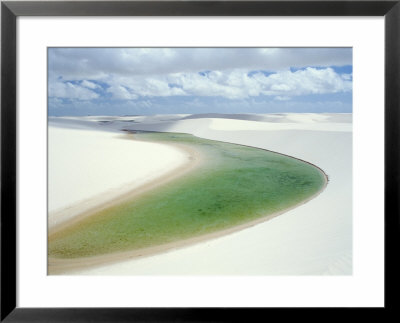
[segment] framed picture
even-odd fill
[[[390,290],[398,286],[394,266],[398,249],[398,192],[399,24],[400,4],[396,1],[146,1],[40,2],[2,1],[2,84],[1,135],[2,139],[1,254],[1,320],[6,322],[33,321],[71,322],[90,321],[240,321],[267,308],[360,308],[371,307],[389,310],[395,306]]]

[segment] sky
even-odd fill
[[[48,115],[53,116],[185,114],[206,113],[282,113],[286,112],[345,113],[352,113],[352,48],[347,48],[48,48]]]

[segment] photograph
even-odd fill
[[[1,241],[0,322],[243,322],[275,312],[291,315],[310,310],[337,312],[335,319],[352,309],[371,320],[397,315],[397,260],[399,241],[399,186],[400,0],[232,1],[158,1],[34,1],[4,0],[1,4]]]
[[[353,51],[351,47],[47,47],[47,275],[103,275],[107,276],[136,275],[289,276],[351,276],[353,272],[352,158],[353,122]]]

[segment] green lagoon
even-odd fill
[[[74,258],[101,255],[110,253],[144,248],[190,238],[233,227],[293,207],[317,193],[324,187],[326,180],[324,174],[316,167],[305,162],[290,157],[260,149],[198,138],[188,134],[143,132],[134,134],[135,139],[169,143],[176,143],[189,146],[200,152],[204,159],[199,167],[174,180],[129,201],[107,208],[80,221],[51,236],[48,249],[50,258]]]

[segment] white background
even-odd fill
[[[383,184],[384,152],[384,18],[281,18],[275,17],[225,18],[60,18],[18,17],[18,241],[18,307],[74,307],[219,306],[267,307],[274,306],[383,306],[384,280],[384,188]],[[138,47],[153,46],[198,46],[314,47],[353,46],[354,112],[353,173],[354,201],[353,206],[354,227],[353,276],[279,277],[258,276],[246,277],[150,277],[46,276],[46,216],[46,193],[47,65],[47,46],[134,46]]]

